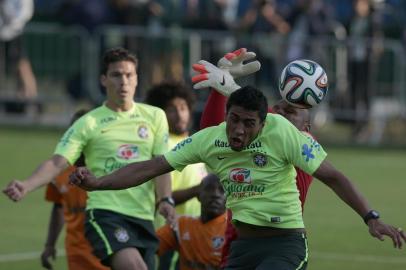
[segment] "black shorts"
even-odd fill
[[[137,248],[143,258],[149,269],[154,269],[155,259],[155,253],[159,245],[159,241],[155,234],[155,232],[152,221],[132,217],[111,211],[98,209],[93,209],[86,212],[85,234],[93,249],[94,254],[99,258],[104,265],[110,266],[110,256],[114,253],[124,248],[133,247]]]
[[[302,270],[306,269],[308,256],[307,240],[304,233],[295,233],[293,234],[260,238],[237,239],[231,243],[230,253],[227,264],[225,268],[227,270],[281,270]]]

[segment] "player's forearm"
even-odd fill
[[[51,247],[55,247],[55,244],[62,229],[64,224],[63,211],[62,206],[59,204],[54,204],[51,213],[51,215],[49,223],[47,239],[45,245],[46,246]]]
[[[44,185],[48,184],[64,170],[68,165],[66,161],[66,163],[56,162],[54,158],[53,158],[43,162],[24,182],[27,192],[30,192]]]
[[[347,177],[340,172],[334,169],[327,174],[320,176],[322,175],[315,174],[314,176],[319,179],[328,186],[348,205],[353,209],[363,218],[371,209],[369,206],[367,201]]]
[[[97,182],[97,190],[111,190],[126,189],[132,187],[138,186],[158,176],[169,172],[173,170],[173,168],[166,161],[162,155],[161,157],[157,157],[147,161],[138,162],[129,164],[117,170],[111,174],[104,176],[99,178]]]
[[[157,197],[157,201],[158,201],[163,198],[167,197],[171,197],[172,193],[171,177],[169,173],[158,176],[158,177],[155,178],[156,190]]]
[[[208,99],[201,117],[200,124],[200,129],[204,129],[204,128],[217,125],[224,121],[225,117],[225,110],[226,106],[227,98],[216,91],[216,90],[212,89]]]
[[[199,189],[200,185],[197,185],[190,188],[174,191],[172,196],[175,201],[175,203],[176,205],[181,204],[197,196],[199,192]]]

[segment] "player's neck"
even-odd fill
[[[215,215],[213,214],[207,214],[203,212],[202,213],[200,218],[203,224],[210,222],[210,221],[215,219],[220,216],[224,214],[226,212],[219,213]]]
[[[133,102],[127,102],[122,104],[118,104],[111,102],[107,100],[105,104],[105,106],[112,110],[116,112],[123,112],[131,110],[133,108],[134,104]]]

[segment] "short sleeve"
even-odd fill
[[[80,156],[85,145],[87,141],[85,134],[84,128],[85,124],[83,119],[80,119],[74,123],[64,134],[56,147],[54,154],[60,155],[66,158],[72,166]]]
[[[313,138],[309,135],[306,135],[298,130],[292,125],[289,123],[287,126],[285,139],[283,144],[283,148],[284,154],[288,162],[301,169],[308,174],[312,175],[319,167],[324,160],[326,158],[327,154],[319,143]]]
[[[196,133],[190,137],[187,138],[180,142],[168,152],[164,155],[169,164],[175,169],[179,171],[182,171],[184,167],[190,164],[198,163],[203,161],[201,155],[202,146],[205,144],[204,139],[207,129],[205,129]]]
[[[167,119],[164,111],[160,109],[156,110],[155,119],[155,139],[152,151],[152,155],[155,156],[162,155],[168,151],[168,137],[169,131]]]

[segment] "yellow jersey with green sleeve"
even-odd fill
[[[233,211],[233,220],[255,225],[282,228],[304,228],[300,201],[295,179],[296,175],[295,166],[310,174],[315,172],[327,155],[319,143],[312,138],[301,133],[287,120],[280,115],[268,114],[263,128],[255,139],[240,152],[234,151],[230,148],[227,140],[225,123],[202,130],[178,144],[169,152],[164,155],[170,165],[177,170],[182,170],[188,163],[204,162],[210,171],[214,172],[220,179],[227,197],[227,207]]]
[[[130,111],[116,112],[103,105],[89,112],[76,121],[65,133],[56,148],[55,153],[65,157],[73,165],[83,151],[86,165],[94,175],[98,177],[106,175],[130,163],[148,160],[155,156],[165,154],[168,150],[168,124],[164,111],[156,107],[140,103],[134,103]],[[109,210],[130,216],[148,220],[154,220],[155,202],[155,186],[153,180],[137,187],[116,191],[96,191],[88,193],[87,209],[100,209]]]

